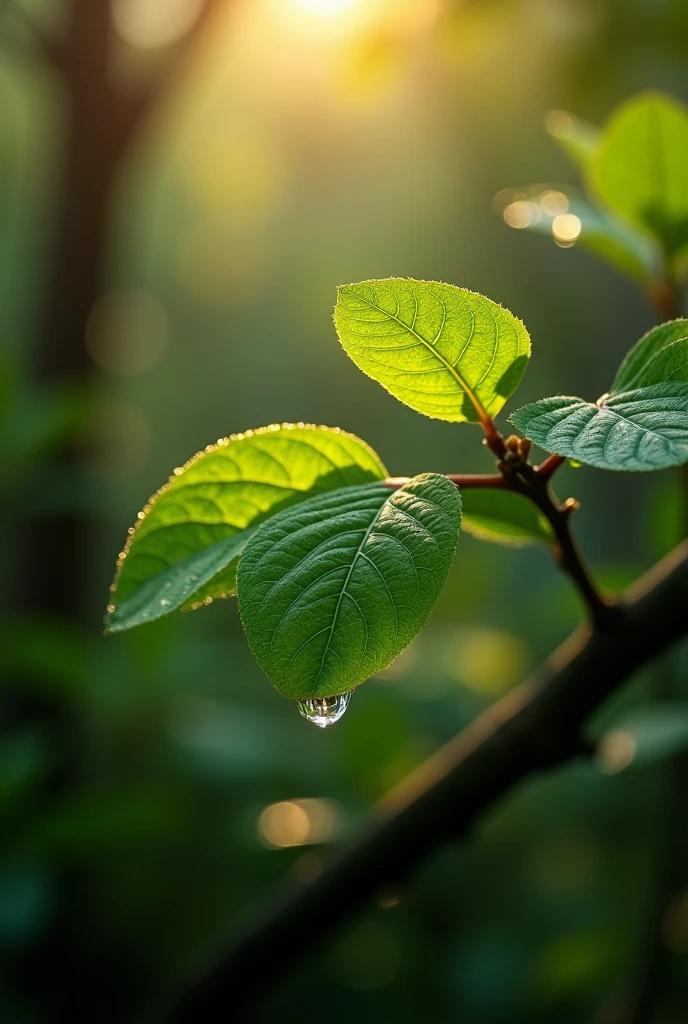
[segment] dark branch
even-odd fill
[[[599,630],[579,629],[530,680],[491,707],[383,802],[359,837],[311,884],[287,886],[262,912],[253,912],[213,966],[194,984],[167,1018],[168,1024],[212,1023],[226,1020],[231,1006],[232,1020],[248,1019],[261,993],[271,992],[277,980],[305,958],[351,915],[365,906],[376,891],[400,885],[440,845],[464,837],[478,817],[514,786],[533,773],[558,766],[587,750],[582,730],[591,712],[636,670],[682,637],[688,629],[688,542],[684,544],[625,594],[615,617]]]

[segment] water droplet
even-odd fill
[[[333,725],[342,718],[348,707],[353,691],[349,691],[338,696],[313,698],[296,702],[300,714],[309,721],[320,728],[325,728]]]

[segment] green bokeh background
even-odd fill
[[[597,395],[606,389],[624,352],[657,320],[633,285],[577,249],[506,227],[491,201],[507,185],[575,182],[575,174],[542,128],[547,110],[564,107],[596,123],[622,98],[651,85],[688,100],[688,8],[683,0],[446,0],[365,0],[336,16],[306,15],[295,0],[239,0],[187,61],[136,137],[112,198],[107,300],[90,333],[100,366],[94,386],[54,392],[32,382],[32,353],[47,268],[62,128],[62,100],[55,75],[22,32],[7,31],[0,54],[0,297],[2,469],[2,672],[11,700],[0,750],[0,1019],[15,1024],[66,1020],[41,972],[42,954],[59,936],[64,968],[82,975],[94,1022],[133,1021],[143,1005],[175,983],[285,875],[307,878],[327,856],[329,842],[275,850],[260,840],[259,813],[271,803],[312,797],[332,802],[332,843],[353,832],[372,804],[551,651],[580,619],[578,602],[543,551],[502,549],[464,537],[446,588],[423,634],[389,671],[360,688],[337,728],[317,732],[272,688],[248,653],[233,601],[105,639],[99,630],[115,560],[139,508],[176,466],[219,436],[283,420],[339,425],[370,442],[392,473],[490,471],[477,427],[444,424],[415,415],[358,372],[337,343],[330,315],[338,283],[394,275],[447,281],[482,292],[522,317],[532,334],[533,358],[512,408],[550,393]],[[260,1020],[442,1022],[469,1024],[612,1023],[630,985],[643,973],[647,926],[659,873],[665,764],[655,762],[610,776],[583,762],[526,784],[486,816],[465,846],[440,851],[393,901],[383,898],[269,995]],[[600,581],[620,589],[680,538],[679,483],[672,472],[635,476],[565,468],[556,486],[582,500],[575,525]],[[23,525],[74,509],[90,523],[79,611],[69,621],[21,611],[15,598],[25,570],[16,538]],[[680,1024],[688,1007],[688,895],[676,894],[662,926],[667,970],[652,1024]],[[75,428],[86,457],[63,471],[44,456]],[[646,672],[606,710],[604,722],[646,699],[653,681]],[[116,372],[97,328],[104,320],[123,352]],[[148,58],[126,51],[125,75],[148,74]],[[657,671],[686,678],[685,651]],[[25,5],[48,22],[56,4]]]

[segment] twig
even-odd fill
[[[556,542],[552,547],[553,556],[564,572],[569,576],[580,595],[595,627],[602,629],[615,614],[615,606],[600,594],[586,566],[570,528],[570,516],[578,507],[578,502],[571,498],[560,505],[549,489],[549,481],[565,460],[560,456],[552,455],[535,469],[528,460],[530,440],[512,435],[504,441],[493,423],[492,425],[502,444],[494,446],[503,450],[503,456],[498,462],[499,474],[488,475],[474,474],[446,474],[459,489],[482,488],[511,490],[531,500],[550,523]],[[405,476],[385,480],[390,487],[400,488],[409,480]]]
[[[548,478],[527,466],[523,470],[515,474],[513,489],[527,497],[538,507],[550,524],[557,541],[553,554],[555,559],[571,580],[581,596],[593,623],[598,628],[603,628],[616,613],[615,605],[604,599],[598,590],[586,566],[570,528],[570,516],[578,507],[578,503],[572,498],[559,505],[548,487]]]
[[[565,457],[553,454],[547,457],[536,469],[537,475],[541,481],[548,482],[554,474],[566,461]]]
[[[400,884],[440,845],[464,836],[476,819],[516,784],[533,773],[562,765],[585,749],[581,730],[592,711],[636,670],[682,637],[688,628],[685,610],[688,599],[688,544],[682,545],[625,594],[616,617],[603,630],[578,629],[532,679],[494,704],[383,802],[359,837],[310,885],[290,884],[263,911],[253,912],[213,965],[202,973],[168,1016],[158,1015],[169,1024],[220,1024],[230,1011],[234,1021],[250,1019],[262,994],[272,991],[276,982],[298,962],[302,964],[324,939],[382,888]]]
[[[552,528],[557,543],[553,551],[556,560],[572,581],[581,596],[595,627],[602,627],[614,613],[614,607],[602,597],[584,563],[580,552],[571,532],[569,522],[570,514],[579,507],[575,499],[568,499],[562,506],[557,502],[548,487],[549,480],[565,460],[561,456],[552,455],[537,468],[533,467],[529,460],[531,444],[529,439],[512,434],[505,441],[492,419],[487,417],[480,420],[486,435],[484,443],[498,456],[497,466],[505,480],[505,487],[522,495],[532,501],[546,517]]]

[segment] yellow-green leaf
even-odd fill
[[[222,566],[223,547],[205,557],[207,549],[259,524],[277,512],[311,496],[337,488],[383,479],[388,473],[374,452],[360,439],[339,429],[299,424],[281,424],[232,436],[209,446],[176,471],[139,514],[119,560],[108,613],[110,622],[131,623],[129,612],[139,617],[145,612],[139,599],[118,615],[120,605],[131,600],[144,585],[186,559],[189,573],[204,577],[201,585],[185,595],[185,606],[232,595],[236,584],[236,568],[242,543]],[[169,599],[169,575],[150,585],[146,593],[159,612],[159,601]],[[186,585],[174,573],[175,595]],[[202,556],[199,564],[194,563],[194,556]]]
[[[390,278],[339,287],[334,319],[342,347],[363,372],[374,379],[399,400],[424,415],[454,422],[477,422],[485,415],[492,416],[499,412],[520,381],[530,356],[530,337],[521,321],[498,304],[473,292],[447,284]]]

